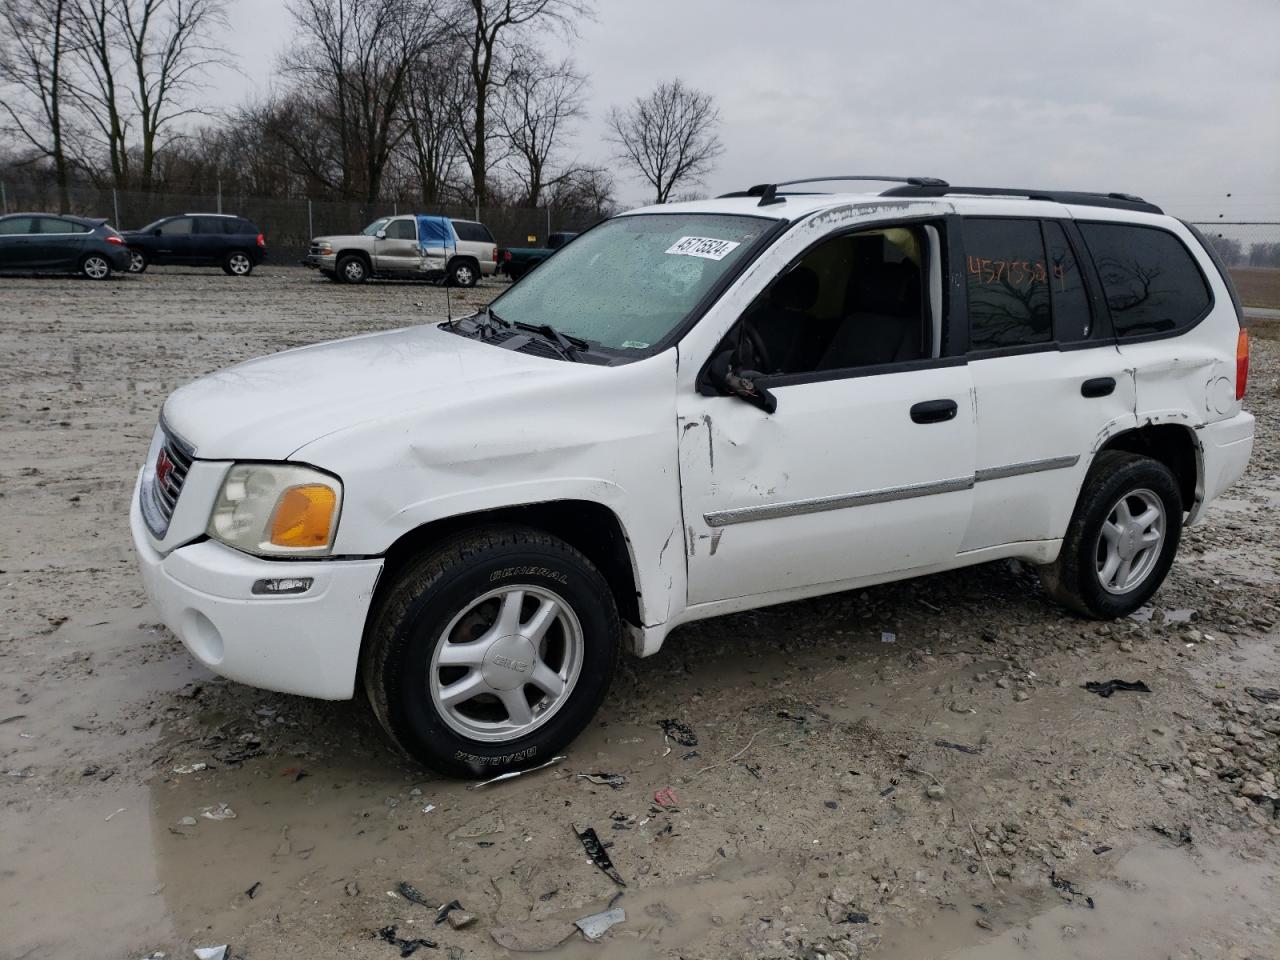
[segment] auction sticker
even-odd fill
[[[722,259],[739,246],[739,242],[706,237],[686,236],[680,239],[664,252],[669,255],[685,255],[718,261]]]

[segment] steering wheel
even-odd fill
[[[759,373],[773,373],[774,367],[769,352],[758,330],[752,325],[744,322],[743,329],[746,337],[750,342]]]

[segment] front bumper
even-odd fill
[[[245,684],[286,693],[335,700],[351,698],[366,617],[383,563],[382,559],[310,561],[268,560],[248,555],[212,540],[193,542],[162,555],[154,546],[140,511],[140,482],[131,500],[131,528],[146,593],[163,621],[196,659],[213,672]],[[301,595],[263,596],[251,593],[256,580],[313,577],[311,589]]]
[[[313,269],[318,269],[331,272],[336,271],[336,256],[332,255],[321,255],[312,253],[308,253],[300,262],[305,267]]]
[[[1254,416],[1244,411],[1228,419],[1207,424],[1197,431],[1201,447],[1201,468],[1199,502],[1190,520],[1194,522],[1202,514],[1204,506],[1222,494],[1244,474],[1251,455],[1254,437]]]

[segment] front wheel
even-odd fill
[[[364,283],[368,277],[368,268],[363,258],[353,255],[348,255],[340,259],[337,264],[337,278],[339,282],[358,284]]]
[[[527,527],[503,526],[477,530],[449,540],[408,567],[384,594],[369,628],[361,669],[365,690],[378,718],[393,741],[412,757],[443,774],[461,777],[486,777],[547,762],[570,743],[590,721],[608,690],[620,650],[620,623],[608,584],[587,558],[563,541]]]
[[[249,255],[242,251],[231,251],[225,258],[222,266],[225,273],[234,276],[247,276],[252,272],[253,264]]]
[[[81,260],[79,269],[82,276],[92,280],[106,280],[111,276],[112,270],[111,266],[107,259],[99,254],[89,254]]]
[[[147,269],[148,261],[146,254],[141,249],[131,248],[129,252],[130,258],[128,269],[129,273],[139,274],[143,273]]]
[[[1171,566],[1180,540],[1184,508],[1177,480],[1166,465],[1144,456],[1118,451],[1102,451],[1089,471],[1057,561],[1041,568],[1041,577],[1052,599],[1086,616],[1109,619],[1125,616],[1142,606],[1161,586]]]

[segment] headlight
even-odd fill
[[[331,254],[333,250],[332,244],[327,241],[318,241],[316,245],[319,253],[323,255]]]
[[[342,496],[342,485],[338,479],[311,468],[289,464],[235,464],[227,473],[214,505],[207,530],[209,536],[235,548],[251,553],[269,555],[307,555],[326,554],[331,550],[338,523]]]

